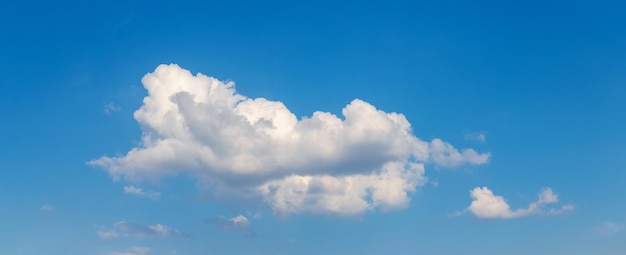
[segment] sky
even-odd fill
[[[163,255],[254,254],[537,254],[624,254],[626,250],[626,125],[626,4],[619,1],[340,1],[198,1],[3,1],[0,5],[0,118],[0,249],[3,254]]]

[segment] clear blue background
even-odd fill
[[[0,12],[0,254],[101,254],[134,246],[150,246],[158,254],[238,254],[626,254],[626,235],[622,232],[610,236],[598,235],[594,229],[604,220],[626,225],[626,5],[620,1],[445,1],[428,2],[312,1],[215,2],[149,1],[1,1]],[[163,194],[159,201],[144,200],[122,194],[123,182],[113,182],[104,171],[84,165],[93,158],[127,152],[139,139],[141,131],[132,116],[145,94],[139,79],[162,63],[176,63],[189,70],[236,82],[240,94],[282,101],[298,116],[307,116],[317,109],[337,113],[353,98],[363,99],[383,110],[405,113],[417,136],[426,140],[439,137],[459,147],[470,147],[493,154],[489,165],[448,170],[427,167],[427,176],[438,183],[418,189],[408,209],[390,213],[369,213],[357,218],[326,217],[299,215],[280,220],[266,210],[262,218],[251,220],[258,237],[246,238],[238,233],[221,231],[202,222],[216,215],[231,217],[246,211],[204,201],[191,179],[170,178],[152,187]],[[469,215],[450,217],[450,213],[470,205],[469,189],[484,185],[506,198],[514,209],[532,202],[541,188],[551,186],[563,202],[577,205],[574,211],[554,217],[541,216],[507,220],[482,220]],[[160,223],[192,234],[186,239],[123,238],[101,241],[95,233],[99,226],[110,226],[120,219],[151,225]],[[466,133],[486,133],[487,144],[465,140]],[[108,114],[103,111],[110,102],[122,109]],[[46,202],[56,209],[47,213],[37,209]]]

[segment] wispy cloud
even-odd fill
[[[464,149],[459,151],[450,144],[445,142],[440,139],[433,139],[429,145],[430,154],[431,161],[440,166],[445,167],[456,167],[467,163],[476,164],[478,165],[487,163],[491,155],[490,153],[484,153],[480,154],[472,149]]]
[[[467,133],[465,136],[465,140],[476,141],[478,141],[482,143],[486,143],[486,135],[483,133],[479,133],[475,132],[473,133]]]
[[[490,219],[497,218],[515,218],[533,215],[537,215],[541,214],[548,215],[556,215],[575,209],[574,205],[570,204],[555,208],[544,209],[548,205],[558,203],[558,195],[554,193],[550,188],[546,188],[541,191],[538,197],[538,200],[530,204],[527,208],[523,208],[512,210],[506,200],[501,196],[494,195],[494,193],[486,187],[477,187],[469,192],[473,200],[470,206],[464,210],[451,214],[454,215],[459,215],[465,212],[469,212],[480,218]]]
[[[170,228],[160,224],[150,226],[142,225],[142,224],[124,221],[120,221],[115,223],[112,230],[106,229],[100,229],[97,233],[100,238],[105,239],[115,238],[120,236],[125,237],[144,237],[165,238],[188,237],[189,235],[178,230]]]
[[[133,195],[142,198],[146,198],[154,200],[158,200],[160,197],[160,192],[154,191],[146,191],[141,188],[137,187],[130,185],[132,186],[125,186],[124,189],[124,193],[127,194]]]
[[[39,209],[39,210],[44,211],[53,211],[54,209],[54,207],[52,205],[48,204],[43,204]]]
[[[605,221],[598,224],[597,225],[594,229],[596,233],[602,236],[612,236],[617,234],[622,231],[623,226],[619,224],[614,222],[609,221]]]
[[[119,237],[119,235],[117,232],[110,230],[99,230],[97,233],[98,237],[102,239],[110,239]]]
[[[221,216],[214,217],[210,221],[213,225],[221,229],[231,231],[241,232],[246,236],[251,237],[256,236],[256,232],[253,230],[249,221],[245,216],[239,215],[229,219],[225,217]]]
[[[104,107],[104,112],[107,114],[112,114],[114,112],[120,111],[121,109],[121,107],[112,102],[108,102]]]

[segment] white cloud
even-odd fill
[[[222,216],[215,217],[210,221],[213,225],[219,228],[230,231],[235,231],[240,232],[247,236],[251,237],[256,235],[255,231],[252,229],[250,221],[246,217],[242,215],[238,215],[238,216],[228,219]]]
[[[131,222],[123,221],[119,221],[114,224],[113,229],[115,230],[102,229],[97,232],[98,236],[102,239],[108,239],[115,238],[120,236],[129,237],[144,237],[167,238],[184,237],[188,237],[188,235],[178,230],[170,228],[160,224],[150,226],[146,226],[141,224]]]
[[[252,99],[237,93],[232,82],[225,83],[201,74],[193,75],[175,64],[158,66],[155,71],[144,76],[142,82],[148,93],[142,106],[133,115],[143,129],[142,144],[120,157],[102,157],[87,163],[104,168],[115,179],[138,181],[179,174],[188,174],[202,180],[208,180],[219,189],[259,197],[279,213],[336,213],[346,215],[356,214],[373,209],[389,210],[406,207],[410,199],[408,195],[425,182],[423,166],[430,163],[443,167],[454,167],[464,164],[485,164],[490,157],[489,153],[479,153],[471,149],[458,150],[440,139],[425,142],[413,135],[410,124],[402,114],[384,112],[361,100],[355,99],[342,110],[343,119],[327,112],[314,112],[312,116],[299,119],[282,103],[261,98]]]
[[[546,205],[558,203],[558,196],[550,188],[546,188],[541,191],[536,202],[531,203],[527,208],[523,208],[512,210],[506,200],[501,196],[494,195],[494,193],[486,187],[477,187],[470,191],[470,194],[473,200],[470,206],[466,210],[480,218],[514,218],[540,214],[555,215],[575,209],[573,205],[566,205],[556,208],[552,208],[545,210]]]
[[[102,239],[111,239],[119,237],[119,235],[117,232],[109,230],[103,230],[105,229],[97,231],[97,235]]]
[[[546,213],[549,215],[558,215],[568,211],[571,211],[575,209],[575,206],[570,204],[566,205],[564,205],[559,208],[553,208],[549,209]]]
[[[429,148],[430,152],[430,159],[436,164],[440,166],[447,167],[455,167],[465,163],[478,164],[483,164],[487,162],[490,157],[490,153],[486,153],[480,154],[472,149],[464,149],[460,152],[450,144],[443,141],[439,139],[434,139],[430,144]]]
[[[39,210],[44,211],[53,211],[54,209],[54,207],[52,205],[48,204],[43,204],[39,209]]]
[[[124,189],[124,193],[127,194],[133,195],[138,197],[151,199],[154,200],[158,200],[160,197],[160,192],[152,191],[145,191],[141,188],[130,185],[131,186],[125,186]]]

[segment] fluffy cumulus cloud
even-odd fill
[[[486,187],[477,187],[470,191],[470,194],[473,200],[471,204],[466,210],[480,218],[514,218],[540,214],[555,215],[575,209],[573,205],[564,205],[559,207],[545,208],[549,205],[558,203],[558,196],[549,188],[543,189],[538,196],[538,200],[530,204],[527,208],[523,208],[512,210],[504,198],[504,197],[495,195],[493,192]]]
[[[130,185],[131,186],[125,186],[124,189],[124,193],[127,194],[142,198],[146,198],[154,200],[158,200],[160,197],[160,192],[152,191],[148,191],[144,190],[141,188]]]
[[[167,238],[184,237],[188,237],[188,235],[178,230],[170,228],[160,224],[150,226],[142,225],[142,224],[124,221],[119,221],[114,224],[112,230],[104,228],[100,229],[97,233],[101,239],[107,239],[116,238],[121,236],[126,237],[144,237]]]
[[[232,82],[225,82],[200,74],[194,75],[176,64],[158,66],[155,71],[144,76],[142,82],[148,94],[134,116],[143,131],[141,144],[124,155],[115,157],[101,157],[88,163],[106,170],[116,180],[122,179],[133,182],[158,179],[164,176],[182,174],[191,175],[222,190],[257,197],[268,204],[277,213],[333,213],[349,215],[371,210],[390,210],[408,206],[411,192],[424,183],[424,164],[432,164],[442,167],[454,167],[464,164],[485,164],[490,157],[489,153],[480,153],[470,149],[459,150],[440,139],[425,142],[412,134],[411,125],[402,114],[385,112],[357,98],[342,109],[342,118],[328,112],[318,111],[307,117],[297,118],[283,103],[262,98],[248,98],[238,93]]]
[[[214,226],[224,230],[240,232],[246,236],[251,237],[256,236],[256,232],[252,229],[250,221],[246,217],[242,215],[237,216],[229,219],[225,217],[221,216],[214,217],[210,221]]]

